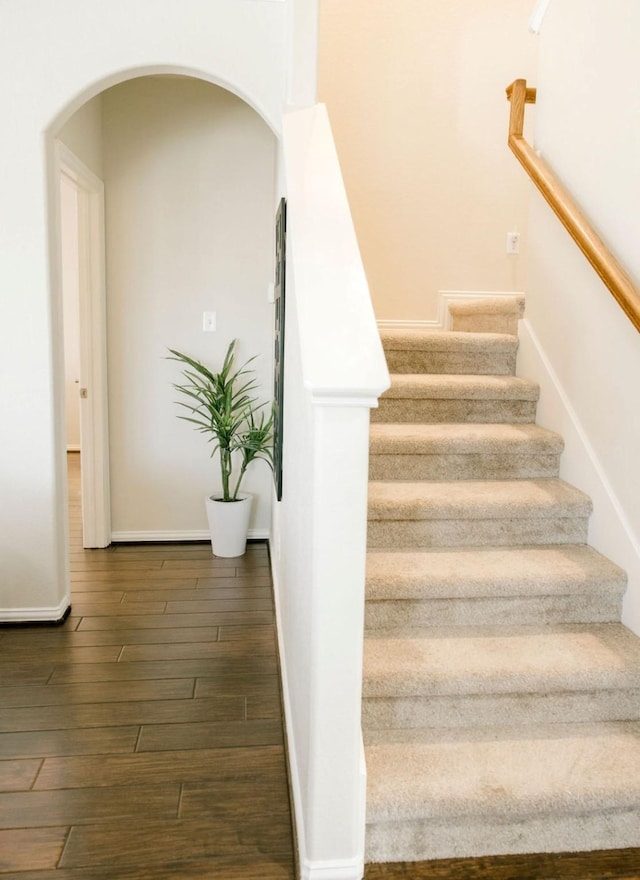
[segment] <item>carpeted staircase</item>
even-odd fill
[[[562,438],[535,425],[537,385],[514,376],[520,298],[456,305],[452,331],[386,331],[382,336],[393,384],[372,414],[363,717],[368,780],[366,861],[406,861],[506,853],[582,850],[640,846],[640,641],[618,622],[626,574],[586,544],[591,499],[558,478]]]

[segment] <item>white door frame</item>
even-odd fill
[[[104,212],[104,184],[71,150],[59,141],[55,142],[54,153],[56,186],[64,177],[73,184],[78,194],[78,216],[80,351],[80,425],[82,462],[81,467],[83,546],[87,548],[107,547],[111,542],[107,383],[106,284],[105,277]],[[56,221],[60,224],[59,212]]]

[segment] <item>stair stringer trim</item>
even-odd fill
[[[597,551],[610,558],[628,572],[628,586],[623,602],[622,623],[640,637],[640,540],[635,533],[577,414],[539,339],[526,317],[519,324],[519,346],[516,369],[516,376],[526,376],[538,382],[541,390],[536,420],[537,424],[555,431],[564,437],[565,449],[561,458],[560,477],[588,494],[594,503],[589,526],[589,542]]]

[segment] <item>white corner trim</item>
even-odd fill
[[[0,608],[0,622],[5,623],[22,623],[41,622],[45,623],[49,622],[53,624],[60,622],[71,604],[71,598],[68,592],[58,605],[53,607],[35,608],[22,608],[4,609]]]
[[[539,34],[541,29],[543,20],[551,0],[536,0],[535,6],[529,21],[529,29],[532,33]]]
[[[141,543],[166,542],[210,541],[210,533],[208,529],[202,530],[187,530],[181,531],[175,530],[159,531],[112,531],[112,543],[126,543],[130,542]],[[248,539],[268,539],[270,534],[268,529],[250,529],[248,533]]]
[[[449,310],[449,305],[454,303],[489,298],[522,296],[525,294],[521,291],[466,291],[442,290],[438,292],[438,299],[437,326],[441,329],[450,329],[452,324],[451,317]]]

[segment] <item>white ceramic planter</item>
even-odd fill
[[[241,556],[245,553],[248,528],[253,497],[251,494],[240,494],[235,502],[225,502],[218,500],[213,496],[207,496],[205,500],[213,554],[220,557],[232,557]]]

